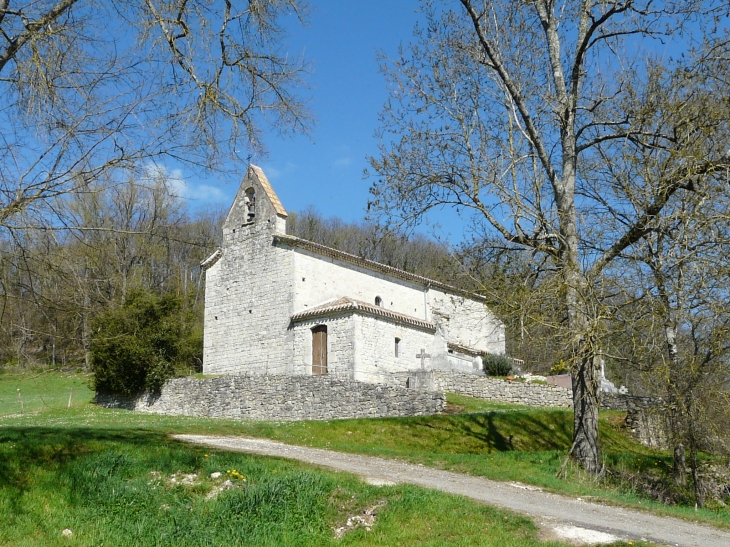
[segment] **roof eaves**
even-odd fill
[[[321,317],[342,315],[349,313],[358,313],[371,316],[378,318],[383,318],[432,332],[435,332],[436,328],[433,323],[378,307],[348,298],[343,298],[332,303],[295,313],[291,316],[291,320],[296,323],[303,320]]]
[[[431,287],[462,296],[482,301],[486,301],[485,297],[449,285],[444,283],[402,270],[320,244],[289,235],[276,234],[274,238],[274,243],[286,244],[295,247],[306,249],[315,253],[358,265],[374,271],[419,284],[425,287]]]
[[[448,349],[458,352],[473,356],[482,356],[487,355],[490,353],[487,351],[469,347],[456,343],[448,342],[447,345]]]
[[[200,267],[204,270],[206,270],[213,266],[223,255],[223,252],[221,248],[219,248],[207,258],[200,262]]]

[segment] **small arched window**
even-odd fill
[[[401,339],[397,337],[395,339],[394,351],[394,355],[396,358],[399,357],[400,347]]]
[[[375,305],[379,307],[382,307],[382,301],[381,297],[377,296],[375,298]]]

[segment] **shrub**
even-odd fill
[[[97,391],[132,396],[145,391],[158,392],[167,379],[184,374],[202,362],[202,335],[194,328],[195,320],[193,312],[184,305],[181,297],[168,294],[160,296],[141,290],[137,290],[130,293],[121,307],[104,312],[94,321],[91,345],[91,366],[94,373],[94,386]]]
[[[512,371],[514,363],[512,359],[504,355],[499,355],[490,354],[483,356],[483,364],[485,373],[490,376],[508,376]]]
[[[562,359],[553,364],[550,370],[550,375],[558,375],[565,374],[570,372],[570,363],[567,361]]]

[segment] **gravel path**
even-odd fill
[[[408,483],[466,497],[495,506],[504,508],[528,515],[545,528],[552,530],[555,537],[587,541],[606,542],[617,540],[649,540],[656,543],[682,547],[730,547],[730,532],[674,518],[656,516],[639,511],[603,505],[545,492],[538,488],[522,484],[497,482],[482,478],[429,468],[400,461],[296,446],[263,439],[193,435],[173,435],[176,439],[222,449],[293,459],[362,476],[367,481],[374,484]]]

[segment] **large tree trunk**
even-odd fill
[[[670,439],[673,450],[673,475],[676,485],[686,485],[685,443],[687,439],[687,430],[686,409],[681,387],[682,377],[681,362],[676,337],[676,323],[673,316],[671,303],[666,288],[665,279],[658,267],[652,266],[654,275],[663,309],[664,321],[664,330],[669,367],[668,374],[667,399],[666,403],[669,413]]]
[[[670,443],[673,449],[673,475],[676,485],[686,485],[685,441],[687,440],[687,422],[685,414],[686,410],[683,397],[679,383],[681,379],[678,367],[679,361],[676,351],[676,344],[668,338],[668,348],[670,357],[669,384],[667,388],[667,407],[669,411]]]
[[[588,474],[598,474],[602,470],[598,440],[598,421],[600,381],[598,360],[587,341],[584,340],[579,352],[577,366],[573,368],[572,380],[574,412],[573,455]]]
[[[598,437],[598,421],[600,378],[600,365],[595,355],[596,344],[591,335],[585,300],[586,280],[581,271],[575,199],[575,191],[577,159],[575,137],[572,128],[574,113],[571,106],[567,105],[563,115],[566,120],[562,134],[563,160],[562,180],[555,187],[556,204],[558,209],[561,237],[560,259],[565,285],[565,302],[568,318],[568,329],[573,342],[572,380],[574,411],[574,428],[572,454],[588,474],[596,475],[601,471]]]

